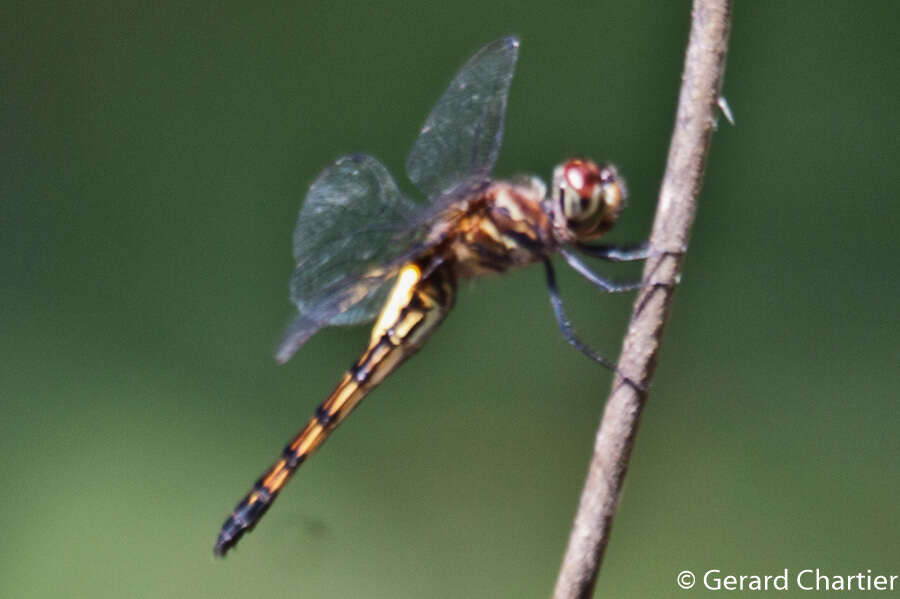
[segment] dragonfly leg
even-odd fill
[[[568,343],[593,360],[607,368],[615,372],[617,366],[596,352],[576,336],[565,312],[563,304],[556,282],[555,272],[549,259],[544,259],[545,269],[551,304],[556,319],[561,332]]]
[[[560,252],[569,265],[593,284],[605,292],[614,293],[618,293],[630,291],[638,289],[643,285],[639,282],[622,284],[611,281],[598,275],[588,268],[579,257],[564,249]]]
[[[671,250],[651,249],[648,241],[639,243],[627,244],[590,244],[582,242],[575,242],[574,247],[588,256],[614,262],[625,262],[645,259],[649,257],[668,256],[679,256],[685,253],[686,246]]]
[[[587,255],[592,257],[614,262],[622,262],[635,261],[645,259],[650,255],[649,243],[645,241],[640,243],[616,245],[617,244],[589,244],[581,242],[576,243],[575,246],[578,250]]]
[[[567,342],[589,358],[621,376],[628,383],[644,393],[645,388],[619,370],[616,364],[599,354],[579,338],[577,337],[565,312],[562,300],[556,282],[555,273],[550,260],[545,258],[544,262],[547,282],[552,308],[560,330]]]
[[[341,381],[301,431],[284,449],[281,456],[257,481],[251,490],[238,504],[223,525],[214,548],[215,555],[224,555],[245,533],[253,528],[272,504],[280,491],[297,469],[327,438],[330,434],[373,388],[418,350],[446,316],[454,302],[456,286],[455,275],[450,267],[424,268],[422,264],[410,263],[401,269],[397,282],[374,328],[368,348],[344,375]]]

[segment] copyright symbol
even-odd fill
[[[679,573],[677,577],[677,583],[679,587],[686,590],[690,589],[694,586],[695,582],[695,576],[690,570],[686,570]]]

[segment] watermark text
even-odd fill
[[[793,590],[808,591],[891,591],[900,590],[900,575],[887,573],[877,573],[870,569],[848,573],[829,572],[818,568],[811,568],[792,571],[786,568],[782,570],[764,574],[745,574],[725,572],[719,569],[710,569],[701,573],[685,570],[678,573],[676,579],[677,586],[682,589],[690,589],[701,583],[706,590],[743,591]]]

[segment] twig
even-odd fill
[[[694,218],[708,151],[714,126],[724,71],[731,17],[731,0],[694,0],[690,32],[674,130],[650,241],[651,257],[646,261],[643,280],[647,283],[637,298],[619,362],[619,370],[645,390],[649,387]],[[595,441],[594,451],[566,552],[553,595],[554,599],[586,599],[592,595],[597,575],[609,537],[646,396],[638,387],[629,384],[617,373]]]

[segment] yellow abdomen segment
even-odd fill
[[[423,278],[423,267],[419,261],[404,266],[398,274],[397,281],[372,331],[369,345],[364,353],[343,377],[335,389],[319,407],[308,423],[284,449],[280,458],[261,476],[224,523],[214,548],[216,555],[223,555],[249,530],[253,528],[272,503],[279,492],[299,466],[323,443],[328,436],[374,387],[392,372],[407,358],[416,352],[444,318],[454,303],[456,279],[451,268],[442,265],[432,270]]]

